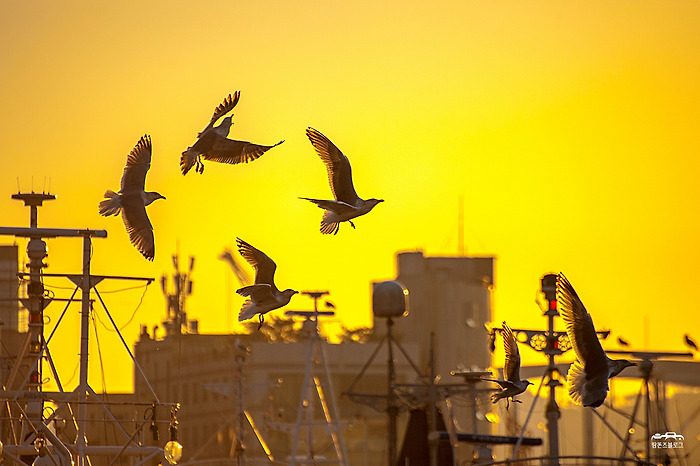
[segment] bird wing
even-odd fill
[[[147,215],[143,199],[140,193],[122,195],[122,218],[131,242],[145,258],[152,261],[155,255],[155,245],[152,225]]]
[[[136,192],[142,192],[144,189],[146,175],[150,167],[152,150],[151,140],[149,135],[143,135],[128,156],[121,181],[121,193]]]
[[[486,378],[482,378],[479,380],[495,382],[500,385],[503,389],[512,388],[517,388],[515,384],[512,382],[508,380],[502,380]]]
[[[504,374],[504,379],[514,383],[520,382],[519,370],[520,368],[520,357],[517,342],[511,329],[504,321],[503,326],[502,334],[504,342],[505,355]]]
[[[213,114],[209,123],[205,129],[197,135],[199,137],[209,129],[212,128],[216,121],[227,113],[231,111],[237,104],[239,100],[240,96],[240,91],[236,91],[232,98],[231,93],[224,99],[222,103],[217,106]]]
[[[340,215],[346,213],[357,210],[353,206],[341,201],[324,200],[301,197],[299,199],[307,200],[315,204],[322,209],[334,212]]]
[[[275,299],[272,293],[272,287],[268,284],[256,284],[247,286],[241,288],[236,291],[239,295],[251,298],[254,302],[259,302],[270,301]]]
[[[567,278],[560,272],[557,279],[557,308],[565,323],[568,335],[578,358],[584,366],[587,379],[603,373],[607,375],[608,370],[607,357],[598,339],[592,319]]]
[[[285,141],[281,141],[276,144],[268,146],[255,144],[245,141],[241,141],[224,138],[217,138],[212,148],[202,155],[205,159],[223,163],[233,164],[246,163],[257,159],[268,150],[280,144]]]
[[[307,128],[306,134],[318,154],[326,166],[330,185],[333,194],[336,200],[344,202],[351,205],[356,205],[359,198],[354,188],[350,163],[347,157],[326,137],[318,131],[312,128]]]
[[[278,291],[274,284],[274,275],[276,268],[276,263],[264,253],[237,237],[236,242],[240,253],[244,258],[256,271],[254,284],[269,284],[275,295]]]

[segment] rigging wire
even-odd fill
[[[151,283],[149,282],[145,285],[140,285],[129,287],[121,288],[113,290],[104,290],[100,293],[105,294],[115,293],[133,290],[148,286]],[[70,287],[44,284],[44,288],[57,289],[69,289],[71,290],[75,287]],[[29,280],[23,279],[21,281],[27,281]]]
[[[96,324],[97,321],[96,314],[91,304],[91,312],[90,314],[94,330],[95,338],[99,361],[102,387],[102,395],[106,404],[109,404],[108,399],[108,394],[106,384],[104,362],[101,350],[101,347]],[[114,438],[115,443],[117,443],[117,439],[116,426],[112,425],[112,435]],[[103,423],[105,440],[108,438],[108,429],[107,422]],[[106,420],[106,414],[103,410],[103,420]]]
[[[146,293],[148,290],[149,283],[142,287],[144,288],[138,304],[132,313],[130,317],[127,322],[118,327],[118,330],[121,331],[125,329],[133,320],[136,314],[140,308],[143,303]],[[97,319],[103,327],[107,330],[113,332],[118,331],[112,328],[111,328],[104,323],[96,312]],[[139,287],[135,287],[130,289],[141,288]]]

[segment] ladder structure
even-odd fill
[[[347,454],[341,431],[330,375],[321,338],[318,331],[318,322],[319,316],[334,316],[334,311],[318,311],[318,300],[323,296],[327,295],[329,291],[304,291],[300,293],[314,299],[314,311],[287,311],[284,315],[305,317],[302,329],[303,334],[307,335],[306,365],[297,412],[296,421],[293,432],[293,442],[289,465],[305,464],[336,463],[347,466]],[[336,457],[332,458],[322,458],[314,450],[319,431],[326,433],[330,433]],[[317,399],[323,413],[323,420],[315,420],[314,407]],[[303,442],[305,451],[300,453],[300,446]],[[327,388],[328,394],[323,390],[324,383]],[[319,379],[319,375],[324,376],[323,380]],[[302,442],[302,432],[305,436]]]

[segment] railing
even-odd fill
[[[480,465],[478,466],[502,465],[525,466],[549,466],[553,465],[568,466],[585,466],[636,465],[643,465],[654,466],[658,463],[630,458],[596,456],[560,456],[556,457],[548,456],[539,456],[541,457],[520,458],[495,461],[469,460],[461,462],[462,466]]]

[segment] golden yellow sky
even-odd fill
[[[467,254],[497,255],[494,319],[518,328],[544,324],[533,299],[543,273],[565,271],[600,328],[609,328],[639,347],[684,351],[680,338],[687,330],[700,337],[697,295],[700,259],[698,205],[700,86],[700,3],[688,1],[504,1],[380,2],[187,1],[113,2],[64,1],[5,2],[0,6],[1,120],[0,225],[27,226],[28,211],[9,196],[18,191],[49,189],[59,197],[39,212],[40,227],[107,228],[110,237],[94,241],[93,273],[153,277],[172,272],[170,254],[196,255],[195,292],[187,305],[203,332],[230,332],[243,299],[233,294],[237,284],[218,254],[239,236],[270,255],[278,264],[276,280],[280,288],[329,289],[340,318],[350,327],[370,324],[370,281],[395,277],[394,253],[419,249],[432,256],[458,253],[458,199],[464,198],[464,242]],[[130,245],[120,219],[99,217],[96,207],[106,189],[117,189],[127,154],[145,132],[152,136],[154,152],[146,187],[168,197],[148,207],[156,236],[156,260],[150,264]],[[304,134],[307,125],[322,131],[351,159],[357,194],[387,200],[332,238],[317,232],[322,211],[298,196],[329,198],[325,169]],[[204,175],[179,173],[179,159],[226,94],[241,90],[230,137],[265,144],[286,141],[253,163],[239,167],[207,163]],[[79,307],[75,305],[53,351],[66,382],[76,364]],[[50,240],[49,273],[80,271],[80,240]],[[131,344],[138,336],[138,323],[156,324],[164,317],[165,302],[156,282],[124,335]],[[141,290],[103,294],[118,324],[125,324],[140,301]],[[112,357],[107,389],[130,389],[130,363]],[[120,354],[114,334],[99,333],[103,354]],[[134,283],[104,282],[98,289],[106,291],[130,287]],[[297,295],[289,308],[308,309],[312,301]],[[64,306],[54,303],[46,311],[54,323]],[[90,381],[100,388],[97,360],[93,360]],[[542,362],[541,358],[524,349],[525,362]],[[50,284],[69,287],[68,281],[54,280]]]

